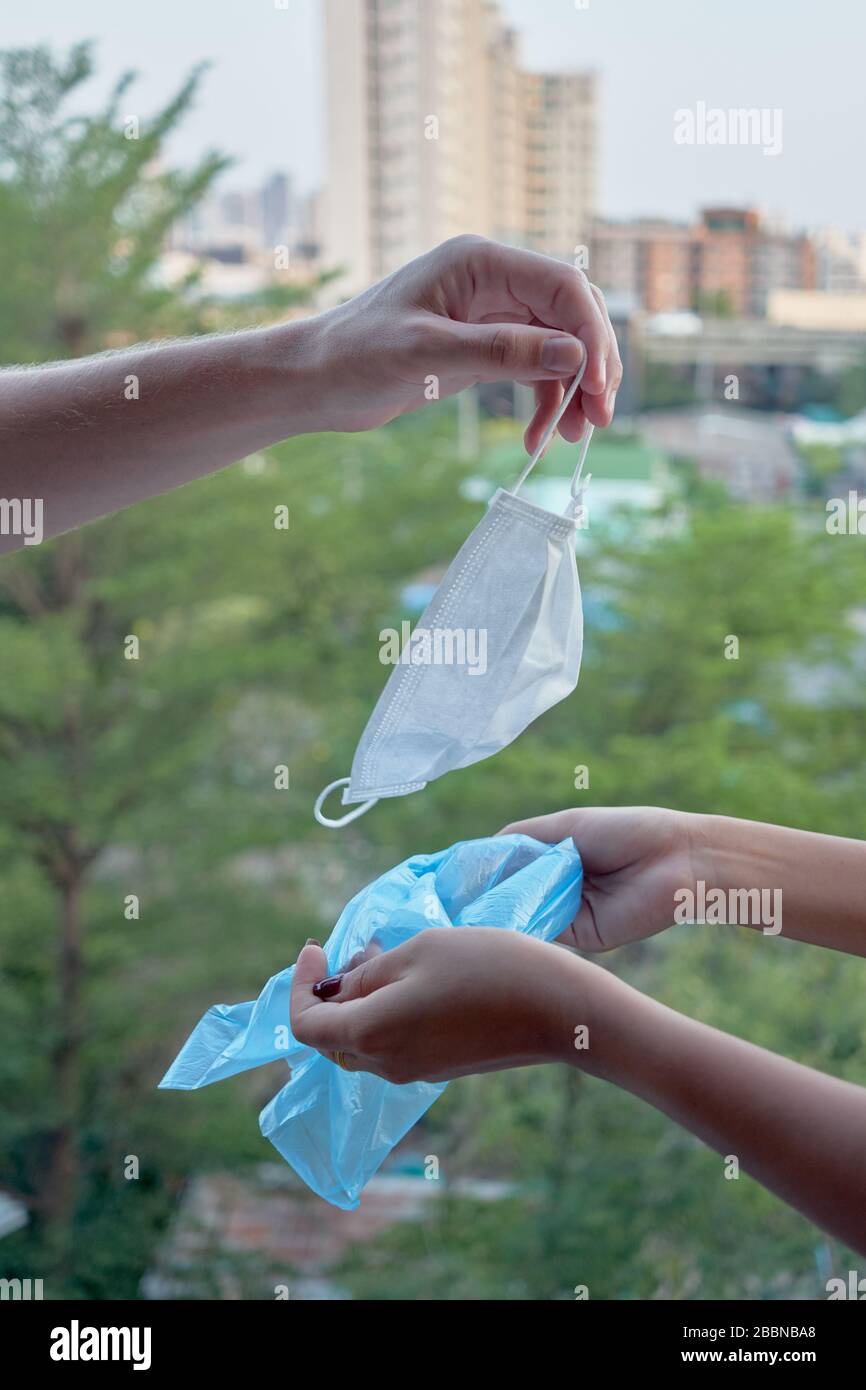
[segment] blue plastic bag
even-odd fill
[[[394,1147],[444,1090],[446,1083],[414,1082],[401,1087],[369,1073],[344,1071],[322,1055],[294,1040],[289,1027],[292,966],[269,979],[256,1002],[211,1007],[201,1020],[161,1082],[160,1088],[192,1090],[274,1060],[286,1061],[292,1076],[260,1114],[260,1129],[313,1191],[340,1208],[354,1209],[366,1183]],[[330,974],[339,973],[357,952],[374,940],[387,951],[426,929],[482,926],[520,931],[552,941],[568,927],[581,905],[582,861],[570,839],[551,847],[520,834],[458,843],[439,853],[413,857],[387,872],[355,896],[345,908],[325,946]]]

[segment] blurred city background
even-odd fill
[[[482,387],[368,435],[294,439],[185,490],[4,560],[0,566],[0,1279],[41,1281],[45,1297],[311,1298],[570,1299],[577,1284],[607,1298],[814,1298],[856,1259],[746,1178],[726,1182],[720,1159],[640,1103],[591,1079],[547,1068],[455,1082],[369,1187],[358,1213],[339,1213],[305,1191],[257,1132],[256,1112],[284,1080],[277,1066],[190,1096],[155,1092],[164,1069],[207,1004],[251,998],[311,934],[324,938],[350,895],[399,859],[569,804],[660,804],[866,836],[866,251],[866,216],[853,157],[863,140],[864,92],[847,74],[863,43],[863,18],[831,0],[819,31],[805,2],[759,19],[744,2],[706,6],[463,0],[312,0],[153,6],[141,17],[89,0],[71,10],[40,1],[9,23],[0,62],[0,362],[45,362],[136,342],[307,315],[349,296],[451,234],[475,231],[582,266],[606,294],[626,368],[614,427],[593,440],[588,525],[577,538],[587,642],[579,690],[501,755],[372,814],[335,837],[312,822],[319,788],[344,772],[383,681],[378,632],[418,616],[491,492],[520,472],[526,389]],[[837,1075],[865,1082],[864,963],[736,929],[679,927],[603,962],[672,1006]],[[677,146],[675,112],[700,106],[781,111],[782,148]],[[567,498],[574,449],[558,442],[526,486],[533,501],[559,511]],[[289,530],[274,529],[274,507],[289,506]],[[123,659],[128,634],[140,637],[140,659]]]

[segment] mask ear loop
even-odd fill
[[[584,351],[583,361],[571,384],[567,389],[554,417],[533,454],[527,463],[512,490],[515,496],[549,445],[562,418],[573,398],[585,373],[588,357],[585,345],[582,344]],[[572,481],[572,497],[579,479],[588,447],[593,431],[593,426],[588,425],[585,432],[583,446],[575,476]]]
[[[581,449],[577,465],[571,481],[570,490],[571,499],[564,515],[574,518],[582,507],[585,494],[593,475],[589,474],[582,480],[582,473],[586,457],[593,433],[594,427],[587,422],[584,435],[581,443]]]
[[[342,828],[363,815],[377,803],[378,798],[373,798],[358,806],[344,816],[338,819],[329,818],[323,814],[322,807],[326,799],[332,791],[341,786],[348,786],[351,780],[348,776],[330,783],[319,795],[314,805],[314,815],[319,824],[327,828]]]

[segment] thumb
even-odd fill
[[[335,997],[341,1003],[362,999],[398,978],[400,971],[399,960],[395,963],[393,950],[371,956],[356,967],[347,971],[342,975],[339,990]]]
[[[481,381],[510,380],[552,380],[573,377],[580,370],[586,352],[581,341],[574,336],[545,328],[507,323],[494,324],[454,324],[455,328],[462,342],[472,369]]]
[[[400,965],[391,965],[393,951],[371,957],[356,968],[323,980],[327,973],[327,961],[321,948],[308,944],[299,955],[292,982],[290,1013],[292,1032],[297,1041],[331,1057],[339,1049],[351,1049],[350,1041],[360,1011],[365,1012],[371,1006],[364,1002],[370,994],[400,974]],[[328,989],[323,993],[316,993],[315,986],[326,982]]]

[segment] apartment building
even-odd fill
[[[696,244],[693,226],[666,220],[648,218],[627,222],[619,222],[598,219],[593,225],[589,243],[589,276],[602,288],[622,294],[651,313],[690,310],[694,301]]]
[[[327,173],[323,207],[324,263],[345,270],[335,288],[343,296],[359,289],[449,236],[470,230],[569,259],[586,236],[596,200],[596,86],[592,73],[528,74],[521,69],[516,34],[505,25],[495,0],[325,0],[326,137]]]
[[[850,234],[836,228],[820,228],[812,237],[816,259],[816,289],[833,294],[857,294],[866,291],[866,233]]]
[[[576,248],[586,244],[590,213],[596,207],[597,147],[596,111],[597,103],[597,78],[594,72],[570,72],[566,73],[525,73],[522,78],[526,149],[525,164],[526,188],[526,244],[532,249],[560,258],[573,258]]]
[[[658,219],[639,219],[628,222],[595,221],[590,238],[590,276],[606,291],[626,293],[649,313],[686,311],[695,309],[728,313],[738,317],[765,318],[770,297],[780,290],[810,289],[815,285],[816,262],[814,245],[805,234],[791,234],[765,223],[754,209],[719,206],[704,210],[698,223],[692,225]]]

